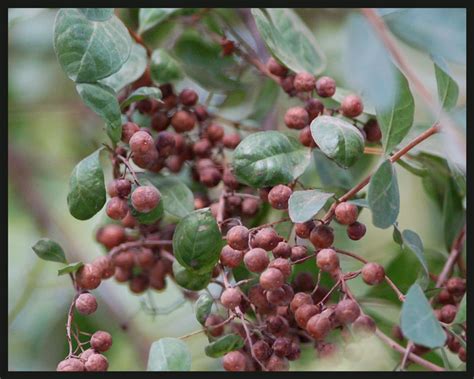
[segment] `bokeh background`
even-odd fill
[[[71,261],[89,261],[104,252],[94,239],[95,231],[105,218],[103,211],[87,222],[76,221],[69,213],[66,202],[69,176],[75,164],[95,149],[104,138],[101,120],[81,103],[73,85],[61,70],[53,50],[52,37],[55,9],[10,9],[8,21],[8,132],[9,136],[8,225],[8,310],[9,314],[8,357],[8,370],[53,370],[67,352],[65,329],[67,309],[74,293],[68,276],[57,277],[57,264],[39,260],[30,248],[39,238],[47,236],[61,243]],[[199,329],[190,303],[181,301],[181,292],[171,283],[165,292],[140,296],[132,295],[127,287],[110,280],[105,282],[95,291],[99,302],[99,311],[90,317],[77,317],[81,329],[86,331],[107,330],[113,335],[114,345],[107,355],[111,370],[145,370],[147,353],[151,342],[163,336],[180,336]],[[446,256],[439,210],[423,191],[420,179],[397,166],[401,197],[400,225],[405,229],[415,230],[424,242],[431,267],[436,273]],[[343,237],[340,244],[357,252],[364,257],[386,265],[395,275],[394,280],[404,291],[414,281],[411,267],[418,265],[414,258],[402,252],[392,239],[391,230],[380,230],[371,226],[369,211],[363,211],[361,217],[368,227],[367,236],[358,243],[350,243]],[[329,62],[326,73],[334,77],[338,83],[344,83],[341,55],[347,35],[347,19],[352,10],[312,9],[297,9],[298,13],[314,33]],[[316,370],[392,370],[401,358],[374,339],[362,341],[363,346],[355,347],[344,359],[329,363],[316,360],[313,350],[304,351],[302,360],[291,365],[293,369]],[[369,289],[356,278],[351,285],[367,312],[377,317],[386,331],[399,320],[400,306],[382,297],[370,296]],[[437,94],[433,66],[427,55],[399,41],[401,48],[418,76],[432,93]],[[193,370],[221,370],[220,360],[208,358],[203,351],[207,341],[201,333],[186,340],[193,353]],[[453,77],[460,86],[459,107],[465,106],[465,66],[450,65]],[[427,111],[415,94],[418,123],[429,119]],[[274,107],[284,112],[292,102],[281,92]],[[143,302],[155,304],[159,312],[154,315],[144,310]],[[346,269],[359,267],[356,263],[341,259]],[[136,13],[121,9],[122,14],[133,21]],[[459,365],[457,357],[448,355],[454,367]],[[431,353],[435,362],[443,364],[437,353]],[[164,43],[157,34],[154,47]],[[283,128],[281,112],[275,118]]]

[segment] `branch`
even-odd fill
[[[452,271],[453,267],[461,253],[463,245],[465,240],[466,234],[466,227],[465,225],[461,230],[456,238],[453,243],[450,254],[436,282],[436,288],[441,287],[450,275]]]
[[[113,257],[119,253],[128,249],[130,249],[136,247],[143,247],[141,246],[147,247],[168,246],[172,245],[172,241],[170,240],[153,240],[143,239],[145,240],[140,240],[136,241],[126,242],[119,245],[110,250],[111,251],[107,254],[111,257]]]

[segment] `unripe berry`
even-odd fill
[[[272,253],[275,258],[290,258],[291,254],[291,247],[287,242],[283,241],[279,242],[277,246],[272,250]]]
[[[135,133],[139,131],[140,127],[136,124],[132,122],[128,122],[122,125],[122,132],[121,139],[123,142],[128,144],[131,138]]]
[[[342,100],[341,107],[341,111],[344,116],[352,118],[359,116],[363,111],[363,104],[361,98],[356,95],[352,94],[347,96]]]
[[[317,225],[311,232],[309,238],[312,244],[317,248],[323,249],[329,247],[333,244],[334,240],[334,235],[333,230],[330,226],[324,225]]]
[[[235,133],[231,134],[225,134],[222,139],[223,146],[229,149],[235,149],[239,144],[241,140],[241,138],[239,134]]]
[[[100,285],[101,281],[101,273],[99,269],[91,264],[85,264],[84,266],[80,267],[75,276],[77,286],[82,289],[91,290],[96,288]]]
[[[307,72],[300,72],[295,75],[294,82],[294,86],[297,92],[310,92],[315,89],[316,83],[316,78],[311,74]]]
[[[112,336],[108,333],[104,331],[96,331],[91,337],[90,343],[92,348],[99,352],[103,352],[108,351],[112,344]]]
[[[87,360],[85,364],[85,367],[86,371],[107,371],[109,365],[107,359],[104,355],[100,354],[92,354]]]
[[[382,138],[382,133],[378,123],[376,119],[371,119],[365,124],[363,129],[365,133],[367,141],[372,142],[379,142]]]
[[[224,355],[223,360],[223,366],[226,371],[245,371],[246,365],[246,360],[245,356],[242,352],[238,351],[232,351]]]
[[[449,293],[455,296],[461,296],[465,293],[466,289],[466,281],[463,279],[458,277],[454,277],[449,279],[448,279],[445,286]]]
[[[212,148],[212,145],[210,141],[206,138],[202,138],[194,143],[193,147],[193,151],[196,156],[199,157],[206,157],[210,156]]]
[[[244,198],[241,205],[241,210],[243,215],[248,216],[253,216],[257,213],[259,209],[259,205],[260,205],[258,200],[253,198]]]
[[[196,120],[194,115],[188,111],[180,110],[175,113],[171,119],[171,124],[174,129],[177,133],[182,133],[190,131],[194,128]]]
[[[56,371],[63,371],[67,372],[78,371],[84,371],[85,369],[84,365],[79,359],[75,358],[69,358],[60,362],[57,366]]]
[[[268,200],[271,206],[276,209],[283,210],[288,209],[288,203],[289,199],[293,192],[291,188],[287,186],[279,184],[273,187],[270,191],[268,195]]]
[[[207,128],[205,132],[206,136],[209,140],[213,142],[217,142],[221,140],[224,136],[224,131],[223,127],[217,124],[210,124]]]
[[[133,154],[142,156],[149,153],[153,150],[155,150],[154,142],[152,137],[147,131],[140,130],[133,134],[129,142],[130,148]]]
[[[305,304],[309,304],[312,305],[313,301],[311,295],[308,294],[303,292],[299,292],[294,295],[294,296],[292,300],[291,299],[290,308],[291,312],[295,313],[299,307],[300,307]]]
[[[298,325],[299,326],[304,329],[306,326],[309,320],[314,316],[320,313],[320,309],[315,305],[311,303],[304,303],[299,306],[296,310],[294,314],[295,320]]]
[[[299,237],[304,239],[308,239],[312,230],[314,229],[315,225],[314,221],[311,220],[303,223],[296,223],[295,226],[295,234]]]
[[[295,107],[289,108],[285,114],[284,119],[285,124],[291,129],[302,129],[309,124],[309,116],[307,111],[301,107],[297,106]]]
[[[376,326],[375,321],[370,317],[365,315],[361,315],[353,322],[352,326],[352,330],[357,333],[364,335],[370,335],[374,334],[376,330]]]
[[[306,246],[300,245],[295,245],[297,246],[293,246],[291,250],[291,261],[293,262],[298,261],[306,257],[307,255],[307,250]]]
[[[196,104],[198,100],[198,96],[196,92],[192,89],[183,89],[179,95],[179,99],[182,104],[186,106],[192,106]]]
[[[332,272],[338,268],[339,268],[339,259],[337,255],[335,250],[326,248],[328,249],[323,249],[318,252],[316,258],[316,262],[319,269],[324,272]]]
[[[242,261],[244,255],[243,251],[233,249],[233,248],[228,245],[225,245],[222,249],[220,255],[220,261],[223,265],[228,267],[230,268],[234,268],[238,266]]]
[[[284,357],[290,353],[291,345],[291,340],[287,337],[279,337],[277,338],[276,338],[272,346],[272,347],[274,354],[280,357]]]
[[[106,214],[111,218],[115,220],[120,220],[124,218],[127,214],[128,212],[128,205],[126,200],[122,198],[118,197],[112,197],[108,202],[106,208]]]
[[[155,146],[161,158],[165,158],[169,156],[175,151],[176,145],[176,141],[173,134],[169,132],[165,131],[161,131],[163,132],[158,133],[157,138],[156,136]]]
[[[170,119],[168,116],[166,112],[161,111],[154,114],[151,119],[151,128],[156,131],[160,132],[166,130],[167,128],[170,124]]]
[[[360,309],[357,303],[350,299],[341,300],[337,305],[335,309],[335,314],[336,318],[340,323],[345,324],[354,322],[358,318],[360,314]]]
[[[161,197],[160,193],[156,187],[152,186],[138,186],[133,192],[131,196],[131,201],[134,208],[139,212],[143,213],[147,213],[154,209],[159,203]]]
[[[260,276],[259,282],[262,287],[263,288],[267,290],[273,290],[281,287],[284,283],[284,277],[281,271],[277,269],[273,268],[267,268]]]
[[[145,292],[149,287],[149,278],[143,274],[139,274],[141,275],[134,276],[129,282],[129,288],[133,293],[138,294]]]
[[[443,306],[440,310],[440,315],[439,320],[443,322],[448,324],[454,321],[455,317],[456,317],[457,309],[455,305],[448,304]]]
[[[334,79],[330,77],[326,76],[321,76],[316,82],[316,90],[319,96],[324,98],[328,97],[332,97],[335,94],[336,90],[336,83]]]
[[[91,294],[89,293],[83,293],[79,295],[75,301],[75,306],[78,312],[84,315],[88,315],[94,313],[97,309],[97,301],[95,297]]]
[[[332,326],[331,322],[328,317],[326,317],[320,314],[316,314],[309,319],[306,325],[306,329],[313,338],[317,340],[322,340],[328,335],[331,330]]]
[[[361,272],[362,278],[364,282],[370,285],[375,285],[379,284],[383,282],[385,278],[385,272],[383,267],[379,264],[371,262],[369,262],[364,265]]]
[[[292,269],[290,264],[288,260],[283,258],[276,258],[267,266],[270,268],[275,268],[281,271],[285,279],[289,278]]]
[[[103,279],[107,279],[113,276],[115,271],[115,265],[111,257],[107,256],[103,256],[96,258],[92,263],[92,265],[96,267],[100,271],[102,280]]]
[[[336,219],[340,224],[347,225],[354,224],[357,220],[358,214],[358,210],[356,205],[351,203],[346,202],[342,202],[337,205],[335,209],[335,215]]]
[[[245,254],[243,259],[244,263],[248,270],[252,272],[259,273],[263,272],[267,267],[269,263],[269,258],[267,252],[261,248],[253,248]]]
[[[274,249],[283,238],[277,234],[277,233],[274,229],[270,227],[265,227],[267,228],[263,228],[257,232],[252,241],[252,247],[259,247],[265,250],[270,251]]]
[[[287,359],[283,357],[280,357],[275,354],[273,354],[268,360],[265,365],[266,369],[269,371],[288,371],[289,369],[289,363]]]
[[[271,354],[271,350],[269,345],[264,341],[263,340],[259,340],[253,344],[253,350],[255,355],[257,359],[261,361],[265,361],[269,358]],[[267,326],[268,324],[268,319],[267,321]]]
[[[309,116],[309,120],[311,121],[319,115],[323,113],[324,108],[324,104],[318,99],[314,98],[311,98],[306,101],[305,106],[306,111],[307,111]]]
[[[310,125],[306,126],[300,131],[299,136],[299,140],[302,145],[307,147],[311,147],[312,148],[317,146],[312,136]]]
[[[274,75],[281,77],[285,77],[288,72],[288,69],[277,61],[272,57],[270,57],[266,64],[269,71],[271,73]]]
[[[364,224],[356,221],[356,222],[348,226],[346,230],[348,237],[352,240],[359,240],[364,236],[366,232],[366,228]]]
[[[217,337],[223,334],[224,330],[224,325],[220,325],[224,320],[221,316],[214,314],[210,314],[206,319],[204,324],[205,328],[207,328],[209,334],[214,337]],[[218,325],[220,326],[215,327],[213,326]]]
[[[227,232],[226,239],[230,247],[237,250],[244,250],[248,248],[248,243],[249,231],[244,225],[238,225],[233,227]]]
[[[225,308],[229,309],[233,309],[239,305],[242,299],[242,296],[240,290],[236,288],[226,288],[228,289],[224,290],[220,298],[221,303]]]

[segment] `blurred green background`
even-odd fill
[[[61,70],[53,51],[52,32],[56,9],[9,9],[8,100],[9,163],[8,212],[9,307],[8,370],[53,370],[67,352],[65,329],[67,309],[73,295],[73,289],[67,276],[57,277],[57,264],[38,260],[30,247],[40,238],[47,236],[61,243],[71,261],[89,261],[103,252],[94,239],[95,230],[105,218],[103,211],[87,222],[78,221],[69,214],[66,202],[69,176],[75,164],[105,140],[101,121],[83,105],[75,90],[74,85]],[[83,331],[106,330],[113,334],[114,344],[107,354],[111,370],[144,370],[150,343],[163,336],[180,336],[199,329],[190,303],[186,302],[171,313],[153,316],[143,311],[142,301],[153,301],[163,313],[183,296],[171,282],[166,292],[140,296],[132,295],[127,287],[110,280],[104,282],[95,292],[99,302],[99,311],[88,318],[76,316]],[[420,179],[397,166],[401,197],[401,210],[399,221],[402,228],[415,230],[421,237],[429,254],[430,269],[437,273],[446,255],[439,211],[423,191]],[[387,265],[395,259],[398,264],[396,281],[404,291],[413,281],[416,259],[403,253],[392,240],[391,229],[383,230],[371,226],[369,211],[363,211],[361,218],[368,228],[366,237],[358,243],[349,242],[341,229],[339,245],[355,251],[366,258]],[[324,9],[297,9],[298,13],[312,30],[328,59],[327,74],[335,77],[338,83],[344,83],[341,65],[347,15],[355,11]],[[316,360],[314,350],[304,351],[302,360],[293,364],[292,369],[315,370],[393,370],[400,358],[376,339],[363,341],[364,346],[342,360],[329,363]],[[386,332],[398,321],[400,309],[396,304],[371,295],[359,278],[350,283],[355,293],[365,299],[361,302],[367,312],[386,322],[381,325]],[[425,54],[399,42],[414,71],[432,93],[436,95],[436,85],[432,63]],[[208,358],[203,351],[207,341],[202,334],[186,339],[193,353],[193,370],[222,370],[219,360]],[[459,106],[465,105],[465,70],[463,66],[451,65],[453,76],[460,86]],[[282,127],[283,113],[292,102],[281,92],[276,107],[280,109],[277,119]],[[417,122],[429,121],[429,115],[415,94]],[[359,268],[358,264],[341,258],[344,269]],[[457,358],[450,355],[456,367],[459,363]],[[131,17],[134,12],[121,11]],[[438,356],[435,361],[442,364]]]

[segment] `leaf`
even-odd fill
[[[187,269],[192,270],[198,273],[205,273],[211,271],[219,258],[222,241],[221,234],[216,221],[208,208],[192,211],[180,221],[175,230],[173,237],[173,249],[175,256],[179,263]]]
[[[154,82],[161,83],[165,83],[177,81],[183,78],[184,74],[182,69],[178,61],[169,54],[165,49],[160,48],[153,51],[151,58],[151,64],[150,66],[151,76]]]
[[[441,105],[444,110],[448,111],[455,107],[458,99],[459,93],[459,88],[456,82],[452,78],[449,74],[448,68],[443,58],[439,56],[432,56],[434,64],[436,80],[437,83],[438,95]]]
[[[76,272],[78,269],[84,265],[83,262],[75,262],[77,263],[73,263],[69,264],[61,269],[58,270],[58,276]]]
[[[47,238],[43,238],[36,242],[36,243],[32,248],[39,258],[43,259],[43,260],[56,262],[63,263],[67,263],[66,259],[65,254],[61,246],[56,242]]]
[[[184,342],[176,338],[165,337],[153,342],[150,349],[148,358],[147,371],[190,371],[191,367],[191,353]]]
[[[76,84],[76,89],[82,99],[86,105],[103,119],[106,123],[107,134],[114,143],[118,142],[121,138],[122,128],[121,113],[119,104],[113,89],[103,84],[98,83],[94,84],[84,83]]]
[[[101,80],[100,82],[112,88],[117,92],[124,88],[126,86],[134,82],[142,76],[146,69],[147,63],[147,53],[145,48],[141,45],[137,43],[133,43],[132,45],[130,54],[127,60],[117,72]]]
[[[263,40],[273,55],[286,66],[296,73],[304,71],[311,73],[315,75],[319,74],[326,68],[326,57],[319,47],[311,31],[293,10],[286,8],[265,8],[265,12],[257,8],[252,8],[251,11],[260,34]]]
[[[397,224],[395,223],[393,226],[394,229],[393,230],[392,237],[395,243],[399,244],[401,246],[403,243],[403,239],[402,234]]]
[[[202,293],[197,300],[195,304],[195,312],[196,318],[200,324],[204,325],[205,322],[207,318],[211,312],[212,306],[214,301],[212,297],[207,293]]]
[[[456,316],[453,322],[455,324],[462,324],[466,322],[466,306],[467,302],[466,297],[467,296],[465,293],[460,303],[459,308],[457,312]]]
[[[379,228],[386,229],[396,222],[399,213],[400,203],[400,199],[397,178],[395,170],[390,160],[385,160],[379,167],[370,179],[367,198],[372,214],[372,221],[374,225]]]
[[[158,100],[162,98],[162,94],[159,88],[151,87],[140,87],[128,96],[120,105],[120,106],[123,110],[125,108],[132,103],[135,102],[148,98],[158,99]]]
[[[118,71],[128,58],[131,50],[131,38],[126,28],[120,20],[114,15],[104,21],[92,21],[80,10],[72,8],[61,8],[57,14],[54,26],[54,48],[60,64],[70,79],[76,82],[86,82],[93,83]],[[97,16],[97,12],[89,11],[88,16]]]
[[[445,189],[443,205],[442,216],[445,246],[448,251],[450,251],[454,241],[459,233],[465,222],[465,211],[463,206],[462,199],[459,195],[456,189],[456,186],[452,178],[448,178]]]
[[[433,311],[420,286],[415,283],[410,288],[406,296],[405,301],[402,306],[401,317],[401,327],[403,335],[408,339],[415,343],[431,348],[440,347],[444,345],[446,338],[446,334],[442,328]]]
[[[303,191],[294,191],[290,197],[289,202],[289,216],[294,223],[302,223],[308,221],[322,209],[326,203],[334,194],[332,193],[328,193],[317,190],[307,190]]]
[[[355,199],[347,201],[347,202],[355,205],[359,207],[366,208],[370,208],[368,203],[367,199],[360,198],[362,199]]]
[[[171,15],[181,8],[139,8],[139,26],[138,33],[141,34],[146,31],[152,28],[168,18]]]
[[[321,151],[328,157],[336,162],[340,166],[346,168],[351,166],[363,155],[364,147],[364,139],[360,131],[354,126],[342,119],[329,116],[319,116],[312,121],[310,126],[313,139],[318,145]]]
[[[227,335],[223,336],[211,343],[205,347],[205,354],[210,357],[217,358],[222,356],[231,351],[237,350],[243,347],[245,343],[243,339],[240,335],[232,334]]]
[[[69,192],[67,198],[69,210],[72,216],[80,220],[87,220],[94,216],[104,206],[106,199],[106,194],[103,171],[99,159],[101,148],[79,162],[75,167],[71,175],[69,183]]]
[[[173,264],[173,276],[177,284],[182,287],[189,290],[194,291],[198,291],[203,289],[207,287],[211,279],[212,275],[212,271],[201,273],[197,273],[194,271],[189,270],[184,267],[176,260]]]
[[[406,250],[407,249],[415,255],[421,264],[423,269],[423,275],[421,279],[426,285],[421,287],[426,288],[429,278],[429,271],[428,267],[424,253],[424,249],[422,241],[418,234],[413,231],[409,230],[404,230],[401,234],[403,246]]]
[[[466,9],[460,8],[404,8],[387,14],[382,17],[389,28],[394,34],[405,42],[421,50],[433,55],[439,55],[454,62],[462,64],[466,64]]]
[[[94,21],[105,21],[109,19],[114,13],[114,8],[79,8],[79,9],[89,20]]]
[[[301,175],[309,164],[310,150],[301,145],[296,139],[276,131],[266,131],[254,133],[246,137],[237,147],[234,152],[233,161],[234,172],[239,182],[243,183],[255,188],[259,188],[279,184],[286,184],[292,181]]]

